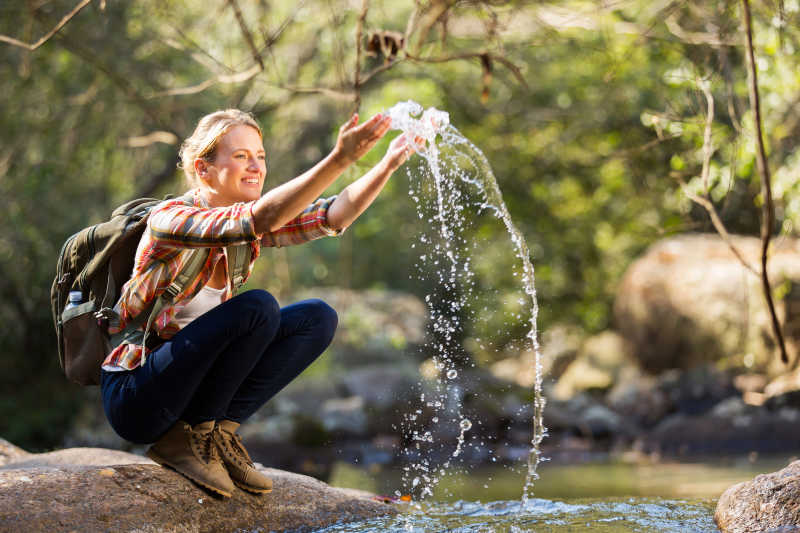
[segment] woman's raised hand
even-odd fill
[[[360,125],[358,123],[358,114],[354,114],[348,122],[341,126],[334,151],[336,155],[344,160],[349,165],[362,157],[386,134],[391,124],[390,117],[379,113]]]
[[[424,139],[420,137],[416,138],[414,143],[409,143],[405,133],[393,139],[383,159],[391,172],[398,168],[416,151],[416,147],[420,146],[424,143]]]

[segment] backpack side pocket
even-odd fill
[[[102,362],[111,350],[108,335],[95,316],[95,303],[90,301],[68,309],[62,313],[62,321],[64,348],[64,370],[68,379],[81,385],[99,385]]]

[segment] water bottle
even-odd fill
[[[82,291],[69,291],[68,302],[64,309],[65,311],[72,308],[76,307],[82,303]]]

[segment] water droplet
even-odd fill
[[[447,372],[447,378],[450,379],[454,379],[457,377],[458,373],[455,369],[452,369]]]
[[[460,423],[460,427],[463,431],[467,431],[471,429],[472,425],[471,421],[465,418],[466,419],[462,419]]]

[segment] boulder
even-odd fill
[[[632,423],[645,428],[652,427],[662,420],[666,414],[672,410],[674,406],[667,392],[658,386],[658,380],[652,376],[637,376],[636,378],[620,380],[607,395],[606,400],[610,408]]]
[[[542,332],[541,353],[540,363],[542,375],[552,379],[558,379],[575,359],[582,342],[584,335],[579,329],[572,326],[561,324],[556,324]],[[522,387],[529,389],[534,385],[536,377],[535,353],[531,350],[525,350],[521,353],[501,359],[491,365],[490,370],[494,376]]]
[[[784,408],[774,412],[764,407],[757,407],[745,404],[740,398],[730,398],[716,405],[711,411],[702,415],[674,414],[666,418],[641,439],[641,449],[646,452],[655,452],[669,455],[686,456],[708,454],[746,454],[751,452],[774,453],[795,452],[800,444],[800,411],[788,408]]]
[[[629,267],[618,288],[614,310],[617,329],[634,345],[634,353],[644,369],[654,373],[673,368],[685,369],[707,362],[718,363],[724,367],[751,372],[762,372],[772,376],[785,372],[773,341],[769,315],[762,295],[760,278],[745,269],[719,236],[702,234],[675,237],[657,243]],[[769,264],[769,276],[775,290],[777,310],[791,355],[796,356],[800,335],[800,239],[782,238],[773,244]],[[751,264],[759,265],[760,241],[754,237],[732,236],[733,242]]]
[[[554,398],[561,400],[566,400],[581,392],[603,392],[609,390],[619,380],[624,377],[630,377],[638,375],[638,370],[632,357],[630,344],[619,335],[611,331],[604,331],[585,340],[576,357],[566,368],[558,380],[552,392]]]
[[[733,378],[730,373],[718,370],[711,365],[702,365],[683,372],[675,370],[665,372],[657,377],[657,388],[667,399],[667,412],[674,412],[692,415],[697,415],[707,412],[722,401],[735,396],[740,396],[735,386]]]
[[[0,467],[11,462],[22,459],[31,454],[4,439],[0,438]]]
[[[352,397],[341,399],[336,398],[327,400],[322,404],[321,411],[322,424],[326,431],[356,437],[366,436],[367,424],[367,416],[365,410],[364,399],[359,396],[352,396]]]
[[[759,475],[750,481],[740,483],[727,489],[719,499],[714,516],[715,522],[723,533],[749,533],[758,531],[785,532],[800,530],[800,461],[794,461],[783,469],[777,472]]]
[[[260,468],[275,481],[273,493],[258,496],[237,489],[232,498],[224,499],[211,494],[175,472],[157,465],[143,457],[123,452],[96,448],[61,450],[44,454],[20,454],[0,468],[0,514],[4,531],[48,532],[55,531],[103,532],[108,531],[165,532],[257,531],[307,531],[339,523],[366,519],[396,512],[394,508],[361,491],[333,488],[314,478],[273,469]]]
[[[603,404],[598,397],[584,393],[579,393],[567,401],[554,399],[547,401],[544,411],[544,423],[552,434],[561,433],[580,437],[594,442],[601,441],[608,443],[620,438],[631,438],[638,432],[638,428],[634,424]]]
[[[800,408],[800,367],[791,372],[778,376],[764,387],[763,399],[770,408],[779,408],[785,406]]]

